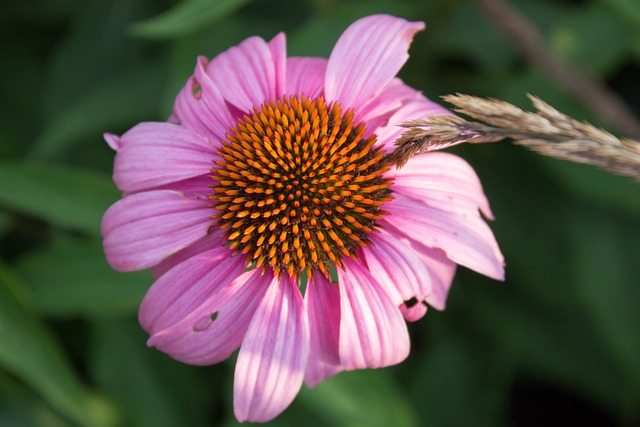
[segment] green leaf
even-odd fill
[[[73,371],[57,343],[46,328],[35,316],[21,290],[22,286],[6,264],[0,262],[0,343],[0,365],[5,369],[35,389],[55,408],[67,417],[84,426],[101,426],[106,424],[103,408],[99,410],[80,381]]]
[[[203,427],[214,424],[207,421],[215,404],[216,392],[216,377],[203,375],[209,368],[187,366],[169,358],[155,349],[146,347],[146,335],[134,319],[97,322],[92,330],[93,344],[91,373],[98,384],[119,406],[127,426],[138,427],[169,427],[178,426]]]
[[[10,226],[11,228],[11,223],[9,215],[7,213],[0,211],[0,237],[9,230]]]
[[[71,427],[71,423],[40,398],[37,393],[15,379],[3,370],[0,369],[0,425],[4,426],[21,427]]]
[[[632,37],[628,28],[621,24],[619,17],[599,3],[593,3],[569,15],[554,28],[550,35],[551,44],[561,55],[566,56],[581,67],[589,70],[600,75],[605,75],[614,71],[619,64],[625,61],[630,50]]]
[[[638,4],[637,0],[604,0],[602,1],[615,10],[619,14],[621,18],[629,22],[634,26],[636,31],[640,32],[640,8]]]
[[[447,23],[446,28],[437,28],[438,23],[433,24],[440,33],[441,40],[437,47],[441,49],[444,55],[455,58],[462,58],[477,66],[486,73],[502,73],[514,59],[515,50],[503,36],[499,29],[488,20],[485,13],[479,10],[477,2],[462,2],[453,10],[453,14]],[[468,25],[472,21],[477,25]],[[431,31],[428,26],[427,31]]]
[[[472,342],[473,334],[469,333],[469,329],[466,325],[456,336],[456,331],[449,330],[447,335],[430,336],[428,350],[421,353],[423,357],[413,372],[411,387],[416,409],[422,419],[429,419],[432,425],[495,427],[500,425],[500,413],[507,399],[513,364],[512,355],[491,347],[491,343],[483,342],[475,347]],[[441,317],[446,317],[451,323],[452,319],[448,311]]]
[[[381,370],[364,370],[342,373],[318,385],[311,390],[303,387],[298,398],[302,404],[328,425],[333,426],[353,426],[384,427],[391,426],[400,427],[417,425],[417,418],[406,396],[395,382],[389,372]]]
[[[109,178],[102,175],[81,170],[27,162],[2,162],[0,166],[0,204],[59,226],[84,232],[99,237],[101,218],[107,208],[119,198],[120,194]]]
[[[636,218],[640,216],[640,186],[629,178],[618,176],[591,166],[577,164],[565,161],[540,156],[538,160],[552,174],[557,177],[557,183],[565,189],[570,194],[586,201],[594,202],[599,205],[608,207]]]
[[[640,300],[640,289],[637,285],[640,274],[640,254],[638,250],[640,246],[640,230],[638,221],[627,221],[623,218],[617,218],[612,215],[596,215],[599,211],[593,208],[588,210],[582,209],[582,214],[575,214],[572,228],[573,250],[570,257],[572,272],[579,287],[579,294],[586,306],[602,339],[616,355],[625,373],[625,381],[635,391],[620,397],[625,400],[631,414],[635,410],[639,416],[637,404],[640,398],[640,312],[637,305]]]
[[[44,86],[39,90],[20,91],[34,94],[42,117],[50,119],[74,105],[78,100],[107,83],[109,79],[123,74],[133,63],[149,57],[144,44],[127,36],[126,27],[148,9],[148,1],[112,0],[95,0],[89,1],[67,0],[38,0],[37,4],[31,4],[30,8],[24,7],[26,16],[37,16],[47,19],[55,13],[53,4],[43,8],[43,3],[55,3],[58,10],[57,22],[39,26],[32,29],[30,36],[41,42],[40,46],[50,46],[45,52],[40,48],[34,51],[45,53],[46,62],[36,68],[38,78],[33,83]],[[65,29],[64,35],[51,30],[57,27]],[[33,25],[22,25],[27,28]]]
[[[51,316],[84,316],[89,318],[134,315],[152,280],[148,272],[119,273],[113,270],[106,262],[101,243],[97,240],[85,241],[76,240],[62,245],[46,248],[30,253],[18,260],[17,267],[29,288],[37,309]]]
[[[474,324],[481,324],[487,336],[494,336],[500,345],[517,358],[518,373],[522,376],[568,390],[606,408],[616,411],[624,411],[626,404],[622,398],[629,390],[626,376],[605,341],[601,339],[587,313],[568,300],[565,308],[552,306],[517,295],[515,289],[482,287],[470,287],[465,289],[474,303],[469,308],[474,311]]]
[[[211,25],[227,16],[250,1],[248,0],[187,0],[179,3],[167,12],[145,21],[133,24],[130,28],[132,34],[139,37],[160,39],[173,38],[192,33],[207,26]]]
[[[489,286],[499,294],[517,289],[520,298],[531,299],[565,308],[575,300],[575,290],[571,285],[565,259],[555,254],[570,251],[567,234],[568,224],[571,220],[567,213],[568,206],[575,201],[563,193],[556,180],[552,179],[539,162],[543,157],[523,148],[509,143],[505,145],[496,144],[480,151],[474,146],[460,147],[459,153],[473,164],[482,180],[484,188],[496,219],[490,224],[506,260],[506,280],[504,284],[493,283]],[[457,274],[458,279],[467,272],[463,269]],[[548,159],[559,163],[563,161]]]
[[[158,107],[162,85],[162,68],[158,64],[148,65],[144,64],[124,69],[100,84],[93,87],[69,105],[65,105],[49,122],[44,128],[29,155],[35,158],[50,158],[82,141],[104,144],[103,141],[96,142],[98,136],[107,130],[129,126],[140,120],[150,120],[158,117]]]

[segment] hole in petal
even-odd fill
[[[193,325],[193,330],[196,332],[201,332],[207,329],[216,319],[218,315],[218,312],[213,312],[210,316],[206,316],[201,319]]]
[[[200,84],[197,79],[194,76],[192,79],[191,91],[192,89],[192,94],[196,100],[200,100],[202,93],[202,88]]]
[[[417,304],[418,304],[418,301],[416,297],[413,297],[409,299],[405,301],[404,300],[404,304],[407,308],[411,308]]]
[[[426,314],[427,310],[427,305],[425,301],[418,301],[415,297],[408,300],[401,304],[399,308],[404,318],[409,322],[414,322],[422,318]]]

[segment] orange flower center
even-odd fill
[[[216,212],[213,217],[224,231],[223,235],[234,252],[246,254],[248,264],[272,269],[277,276],[286,273],[296,280],[303,271],[310,277],[317,269],[328,278],[332,264],[343,268],[342,258],[346,256],[354,257],[358,248],[369,244],[368,234],[377,229],[377,222],[385,212],[380,207],[392,198],[390,187],[392,180],[382,176],[391,167],[384,159],[385,151],[375,146],[376,135],[365,138],[364,123],[355,124],[351,109],[343,113],[339,102],[327,105],[322,97],[314,99],[302,96],[290,96],[263,104],[250,115],[241,118],[227,136],[218,153],[219,157],[211,171],[213,180],[211,199]]]

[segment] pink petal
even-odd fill
[[[220,280],[223,287],[216,293],[214,288],[210,296],[188,315],[175,324],[154,334],[148,341],[148,346],[153,346],[182,362],[197,365],[207,365],[220,362],[228,358],[240,345],[259,305],[272,280],[271,275],[262,275],[260,271],[255,269],[232,279],[234,266],[224,270],[215,270],[225,273],[216,279],[213,274],[207,276],[214,280]],[[219,289],[219,285],[212,285]]]
[[[104,132],[103,137],[109,146],[111,148],[115,151],[118,151],[120,147],[120,137],[114,134],[110,133],[105,133]]]
[[[378,94],[372,98],[362,107],[360,112],[361,120],[368,122],[376,118],[383,116],[386,122],[389,118],[390,114],[394,112],[403,105],[415,99],[419,99],[423,98],[420,92],[406,85],[398,78],[393,78],[387,85],[382,88]]]
[[[419,319],[415,317],[420,314],[424,315],[427,311],[419,308],[431,292],[431,281],[429,273],[425,265],[412,249],[390,234],[385,232],[371,234],[372,245],[368,246],[363,249],[369,270],[378,283],[386,290],[391,299],[398,308],[404,309],[412,322]],[[418,306],[414,311],[409,309]]]
[[[244,272],[245,258],[240,256],[231,257],[229,248],[218,246],[198,254],[178,264],[156,281],[146,294],[141,304],[139,312],[139,322],[144,329],[152,335],[175,324],[190,314],[205,301]]]
[[[493,235],[486,223],[477,215],[460,215],[433,207],[394,191],[394,199],[383,206],[390,214],[384,217],[383,222],[387,222],[394,227],[408,239],[417,241],[429,247],[442,249],[449,259],[485,275],[500,280],[504,278],[504,260]]]
[[[174,114],[182,125],[210,138],[216,148],[220,142],[226,140],[226,134],[228,130],[234,123],[220,90],[208,75],[206,69],[208,61],[201,55],[197,60],[193,76],[191,76],[176,98],[174,105]]]
[[[378,137],[378,143],[382,145],[387,151],[391,151],[395,148],[394,143],[407,129],[400,126],[405,121],[424,118],[433,115],[451,114],[447,109],[421,96],[404,105],[389,118],[386,125],[377,129],[376,134]]]
[[[489,203],[483,191],[481,183],[472,167],[462,158],[448,153],[434,152],[412,157],[401,169],[393,169],[389,172],[394,178],[393,190],[411,197],[433,207],[463,215],[475,215],[479,208],[488,218],[493,219]]]
[[[426,301],[419,301],[415,299],[411,299],[401,305],[399,308],[402,314],[406,321],[413,322],[419,320],[425,316],[427,312],[427,305]]]
[[[180,120],[179,119],[175,114],[173,111],[169,116],[166,121],[169,123],[175,124],[178,125],[180,124]]]
[[[234,385],[234,412],[239,421],[265,422],[273,418],[283,411],[294,399],[303,381],[309,350],[309,328],[304,310],[304,302],[297,287],[289,277],[284,277],[280,280],[274,280],[270,285],[256,312],[243,341],[237,360]]]
[[[169,183],[205,174],[211,169],[211,162],[214,157],[213,147],[208,140],[180,126],[167,123],[140,123],[127,132],[120,138],[118,151],[115,157],[113,179],[119,189],[130,192],[154,188]]]
[[[276,50],[277,40],[272,47],[259,37],[250,37],[237,46],[231,48],[214,58],[209,64],[207,72],[226,100],[244,112],[250,112],[254,107],[258,107],[267,100],[277,98],[277,88],[276,71],[280,66],[280,53],[276,52],[278,58],[274,58],[272,48]]]
[[[170,255],[189,245],[205,235],[212,222],[211,218],[212,210],[209,206],[210,202],[186,198],[177,192],[163,190],[139,193],[124,197],[109,208],[103,218],[101,231],[104,238],[103,243],[107,259],[114,269],[120,271],[130,271],[148,268],[158,263]]]
[[[348,370],[383,367],[399,363],[409,355],[410,344],[406,324],[396,304],[392,302],[386,292],[371,274],[356,261],[348,259],[344,262],[345,270],[338,270],[340,295],[341,316],[339,349],[341,362],[344,368]]]
[[[442,250],[436,249],[428,248],[421,244],[413,241],[412,247],[427,267],[430,275],[432,292],[426,299],[426,303],[439,310],[444,310],[446,305],[447,296],[455,274],[456,268],[456,264],[450,260]]]
[[[324,80],[327,63],[327,59],[323,58],[312,58],[292,57],[287,60],[287,77],[285,93],[289,95],[299,95],[303,94],[311,98],[315,98],[322,94],[324,87]]]
[[[308,316],[310,335],[310,349],[309,358],[305,375],[305,382],[308,387],[312,387],[341,371],[339,349],[340,313],[340,300],[338,284],[331,282],[318,273],[307,285],[305,296],[305,305]]]
[[[151,272],[154,277],[158,278],[177,265],[199,254],[223,245],[224,241],[220,237],[220,231],[214,228],[209,230],[209,232],[201,238],[183,249],[168,257],[155,266],[151,267]],[[227,258],[231,255],[231,251],[227,248]]]
[[[418,31],[424,29],[424,22],[409,22],[405,20],[387,15],[375,15],[360,19],[349,26],[337,42],[330,56],[327,68],[325,87],[325,94],[328,101],[339,101],[344,109],[355,108],[358,116],[359,109],[394,77],[408,58],[408,49],[414,35]]]
[[[193,199],[199,199],[203,200],[208,198],[213,192],[211,186],[214,182],[211,177],[210,172],[206,174],[197,176],[180,181],[173,182],[154,188],[154,190],[169,190],[181,193],[185,197]]]
[[[275,96],[279,98],[283,96],[285,92],[285,88],[287,77],[286,73],[287,71],[286,42],[286,37],[284,33],[278,33],[268,44],[273,59],[275,75]]]

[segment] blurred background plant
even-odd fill
[[[192,71],[198,53],[210,57],[254,34],[267,38],[285,30],[290,55],[327,56],[337,37],[354,19],[380,11],[427,22],[427,31],[418,35],[400,77],[432,98],[456,92],[499,98],[528,108],[527,92],[535,94],[567,114],[606,127],[604,119],[559,81],[533,64],[480,3],[472,0],[358,1],[302,0],[91,0],[10,0],[0,3],[0,282],[0,426],[233,426],[231,409],[233,362],[207,367],[185,366],[144,345],[146,337],[136,322],[137,305],[153,280],[148,273],[113,273],[102,255],[99,227],[103,211],[120,196],[110,178],[113,154],[102,139],[102,131],[121,133],[139,121],[166,119],[176,94]],[[494,144],[452,148],[476,167],[497,218],[492,227],[507,259],[507,281],[502,285],[461,268],[456,278],[446,312],[431,311],[422,321],[410,325],[413,347],[409,360],[394,368],[340,374],[311,391],[304,389],[292,406],[272,426],[438,426],[635,425],[640,423],[640,188],[633,181],[585,166],[542,157],[517,146]],[[514,0],[507,5],[521,13],[540,32],[547,47],[622,98],[637,116],[640,112],[640,4],[635,0]]]

